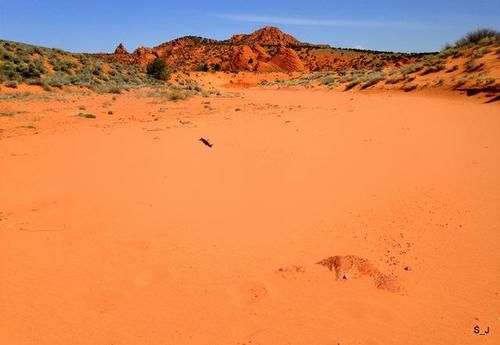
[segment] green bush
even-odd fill
[[[208,64],[204,63],[206,64],[201,64],[197,66],[196,66],[195,70],[197,71],[204,72],[208,72],[209,70]]]
[[[462,47],[479,44],[485,44],[485,45],[493,43],[500,41],[500,32],[494,29],[490,29],[484,28],[486,29],[480,29],[469,33],[464,37],[459,40],[455,43],[455,47]]]
[[[147,74],[153,78],[159,80],[164,80],[164,81],[168,80],[170,76],[170,72],[168,67],[166,63],[163,59],[159,58],[156,58],[155,60],[147,65]]]

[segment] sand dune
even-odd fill
[[[121,95],[63,94],[63,98],[0,101],[0,112],[17,111],[16,115],[0,117],[0,283],[0,338],[5,345],[172,344],[384,344],[494,344],[499,342],[500,278],[500,111],[498,103],[484,104],[484,99],[445,94],[387,92],[360,93],[327,92],[323,90],[275,90],[253,88],[225,90],[220,97],[197,97],[181,102],[168,102],[130,92]],[[379,289],[381,277],[393,277],[400,288]],[[356,268],[351,279],[338,279],[337,269]],[[335,256],[331,271],[316,262]],[[96,119],[73,116],[81,109],[97,115]],[[492,330],[486,337],[474,333],[474,327]],[[214,145],[211,149],[198,140],[203,137]],[[340,257],[349,263],[337,264]]]

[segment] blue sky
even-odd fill
[[[84,1],[58,0],[0,0],[0,39],[12,40],[75,51],[111,51],[122,41],[130,51],[140,46],[153,46],[180,36],[195,35],[225,40],[235,33],[248,33],[266,25],[274,25],[291,34],[300,40],[313,43],[326,43],[338,47],[362,47],[368,49],[403,51],[431,51],[441,49],[445,43],[454,41],[470,30],[483,27],[500,30],[500,0],[367,0],[283,1],[259,0],[237,1],[197,1],[193,0],[171,1],[149,0],[88,0]]]

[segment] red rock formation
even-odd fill
[[[282,45],[287,46],[299,46],[303,44],[292,36],[282,32],[279,28],[269,26],[258,30],[251,34],[247,35],[234,35],[229,41],[234,44],[242,44],[253,45],[258,44],[262,46],[278,46]]]
[[[281,46],[279,49],[278,54],[272,57],[271,62],[272,63],[279,67],[279,70],[288,72],[295,71],[304,71],[305,68],[297,53],[292,49]]]
[[[234,71],[249,70],[253,70],[252,66],[257,62],[257,55],[249,46],[243,45],[245,46],[239,46],[233,47],[233,54],[227,67],[228,70]]]
[[[120,43],[117,47],[114,52],[114,54],[129,54],[127,50],[123,44],[124,43]]]
[[[393,65],[403,63],[414,62],[416,58],[387,54],[376,54],[332,49],[326,46],[315,46],[302,43],[291,36],[274,27],[266,27],[251,34],[245,35],[236,35],[226,41],[218,41],[200,37],[188,36],[176,39],[159,45],[153,48],[139,48],[129,55],[123,44],[119,45],[113,54],[95,54],[103,60],[129,64],[146,65],[158,57],[163,58],[172,69],[191,71],[198,69],[206,64],[211,70],[216,70],[215,66],[220,65],[224,71],[258,71],[267,72],[318,71],[326,71],[335,69],[364,68],[370,68],[376,65]]]
[[[258,56],[258,59],[261,60],[266,60],[270,59],[270,56],[268,52],[259,44],[255,44],[253,47],[253,49]]]
[[[156,59],[157,55],[158,54],[155,54],[154,50],[150,48],[140,47],[133,52],[133,54],[138,64],[142,65],[146,65],[150,62]]]

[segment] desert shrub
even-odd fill
[[[476,63],[475,61],[471,59],[466,62],[465,69],[466,72],[473,72],[481,70],[484,65],[483,63]]]
[[[455,57],[454,56],[460,51],[456,48],[452,47],[445,47],[438,55],[438,57],[443,58],[447,58],[451,56]]]
[[[467,79],[463,78],[461,79],[457,82],[455,84],[453,87],[455,89],[457,89],[463,86],[467,83]]]
[[[7,81],[6,83],[5,81],[5,86],[11,88],[17,88],[18,84],[16,81]]]
[[[496,79],[494,78],[488,77],[484,77],[478,77],[476,81],[476,84],[479,86],[485,86],[490,85],[495,83]]]
[[[153,78],[159,80],[164,80],[164,81],[168,80],[170,76],[170,72],[168,67],[166,63],[163,59],[159,58],[156,58],[155,60],[147,65],[147,74]]]
[[[353,88],[359,84],[364,80],[361,79],[358,79],[354,80],[348,83],[345,88],[344,91],[347,91]]]
[[[54,71],[67,73],[71,71],[72,69],[76,68],[76,64],[70,61],[57,58],[50,61],[51,65],[52,64]]]
[[[397,75],[390,78],[385,81],[386,84],[395,84],[400,82],[406,79],[404,78],[406,77],[399,75]]]
[[[405,66],[401,69],[402,74],[405,75],[418,72],[419,71],[424,68],[423,64],[419,63],[417,64],[413,64]]]
[[[361,85],[361,89],[365,89],[372,86],[376,84],[385,78],[385,74],[381,72],[370,73],[366,78],[366,81]]]
[[[333,75],[326,75],[319,78],[319,83],[323,85],[329,85],[335,82],[335,76]]]
[[[96,119],[97,116],[93,114],[87,113],[80,113],[76,115],[79,117],[81,117],[91,119]]]
[[[215,71],[220,71],[221,69],[221,65],[218,63],[216,63],[212,65],[212,69]]]
[[[490,51],[488,47],[483,47],[479,49],[474,51],[474,53],[472,55],[473,58],[480,58],[482,57]]]
[[[440,79],[436,82],[435,86],[443,86],[445,82],[445,81],[444,79]]]
[[[65,74],[61,72],[58,72],[54,75],[49,76],[42,79],[42,82],[51,87],[61,88],[65,85],[67,85],[71,84],[71,80],[70,77]]]
[[[500,41],[500,32],[494,29],[490,29],[484,28],[486,29],[480,29],[469,33],[464,37],[455,42],[455,48],[470,46],[471,45],[482,44],[486,45]]]
[[[106,93],[115,94],[120,94],[122,93],[122,89],[118,86],[116,85],[114,86],[108,86],[106,90]]]
[[[206,64],[201,64],[197,66],[196,66],[195,70],[199,72],[208,72],[209,70],[208,64],[204,63]]]
[[[451,67],[445,72],[447,73],[451,73],[458,70],[459,69],[458,65],[455,65]]]
[[[422,75],[424,75],[437,72],[442,70],[446,68],[445,67],[443,64],[435,64],[437,65],[428,66],[422,73]]]
[[[103,77],[103,73],[102,66],[101,64],[96,64],[93,69],[92,72],[93,75],[97,77],[101,78]]]
[[[43,71],[38,68],[35,64],[29,63],[31,64],[22,65],[19,69],[19,71],[22,77],[27,79],[28,78],[33,78],[40,77],[43,72]]]

